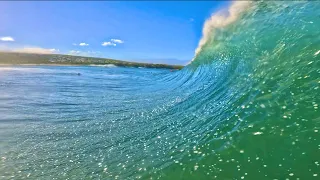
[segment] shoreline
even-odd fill
[[[0,67],[20,66],[65,66],[63,67],[70,66],[80,66],[97,67],[108,67],[108,65],[113,65],[115,67],[132,68],[144,68],[161,69],[170,69],[181,70],[177,68],[155,67],[141,66],[124,66],[112,64],[0,64]]]
[[[180,70],[185,66],[179,65],[160,64],[146,63],[134,62],[118,60],[114,59],[89,57],[76,56],[57,54],[36,54],[22,53],[4,52],[0,52],[0,65],[3,66],[104,66],[113,65],[119,67],[133,67],[137,68],[142,67],[146,68],[171,69],[176,69]]]
[[[0,66],[90,66],[88,65],[83,65],[67,64],[0,64]]]

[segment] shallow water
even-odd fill
[[[320,37],[319,30],[320,4],[316,2],[256,2],[230,25],[212,30],[212,36],[190,64],[182,70],[173,72],[162,69],[104,67],[48,67],[44,66],[30,67],[0,67],[0,74],[0,171],[1,179],[191,179],[250,179],[254,180],[285,179],[320,179],[320,115],[318,107],[320,100]]]
[[[154,92],[154,85],[160,77],[165,77],[170,71],[166,70],[127,68],[81,67],[48,67],[44,66],[32,67],[14,66],[16,67],[0,67],[0,116],[1,130],[0,152],[2,159],[0,169],[1,174],[4,179],[28,177],[32,179],[43,178],[56,178],[60,179],[80,177],[104,177],[100,172],[105,168],[107,162],[120,161],[126,157],[123,151],[129,151],[134,146],[129,142],[135,139],[128,139],[137,135],[135,131],[145,132],[138,128],[140,122],[132,120],[132,116],[139,116],[158,105],[167,104],[170,99],[158,99],[159,104],[154,104],[156,93],[161,93],[160,91]],[[115,163],[109,163],[108,168],[117,167]]]

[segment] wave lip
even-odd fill
[[[211,38],[213,36],[214,30],[220,28],[225,27],[230,24],[236,21],[242,13],[248,9],[252,3],[251,1],[234,1],[230,6],[227,11],[227,16],[225,16],[226,11],[223,11],[223,10],[213,14],[210,18],[205,21],[202,32],[202,37],[199,42],[198,46],[195,51],[195,55],[193,59],[192,58],[192,62],[198,54],[202,49],[202,48]]]

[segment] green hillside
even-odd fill
[[[88,57],[76,56],[56,54],[36,54],[22,53],[4,52],[0,52],[0,64],[10,64],[14,65],[25,64],[46,64],[51,65],[49,64],[68,65],[103,65],[112,64],[117,66],[126,67],[138,67],[157,68],[180,69],[184,66],[176,65],[157,64],[141,63],[124,61],[111,59],[102,58]]]

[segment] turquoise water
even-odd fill
[[[316,2],[257,2],[252,4],[233,23],[213,30],[211,35],[192,62],[182,70],[174,72],[163,69],[85,67],[51,67],[41,66],[33,67],[0,67],[0,179],[185,179],[196,180],[217,179],[221,180],[238,179],[266,180],[273,179],[320,179],[320,115],[318,107],[319,102],[320,68],[320,3]]]

